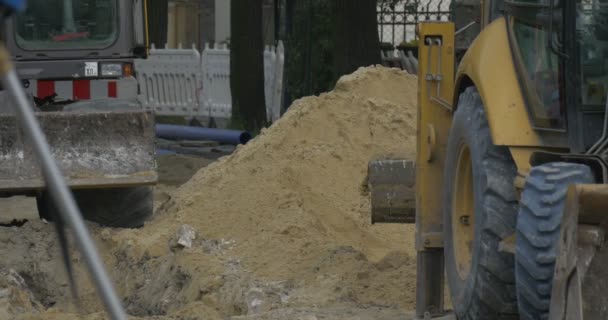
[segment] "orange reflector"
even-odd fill
[[[129,77],[133,76],[133,65],[129,63],[125,63],[124,65],[123,63],[123,76],[125,77]]]

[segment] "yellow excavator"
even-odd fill
[[[608,0],[544,0],[454,1],[454,22],[426,22],[418,25],[417,34],[419,40],[418,141],[416,161],[386,160],[370,162],[369,169],[373,223],[401,222],[416,223],[417,274],[417,317],[426,319],[445,315],[444,292],[449,292],[453,318],[470,320],[485,319],[608,319],[608,251],[605,238],[608,216]]]

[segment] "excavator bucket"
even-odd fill
[[[46,112],[36,114],[45,134],[54,156],[63,171],[70,188],[95,188],[122,187],[155,183],[157,179],[154,155],[154,119],[152,113],[140,112],[93,112],[89,113],[71,112]],[[19,128],[17,120],[14,115],[4,114],[0,116],[0,194],[15,194],[43,188],[44,183],[39,164],[32,147]]]
[[[411,160],[395,159],[389,160],[381,160],[371,161],[368,166],[368,185],[371,197],[372,215],[372,224],[379,223],[415,223],[415,162]]]
[[[576,185],[569,189],[562,223],[555,269],[549,320],[585,320],[608,319],[608,296],[605,292],[608,287],[608,249],[604,242],[607,229],[608,216],[605,212],[608,208],[608,185]]]

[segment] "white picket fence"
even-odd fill
[[[156,49],[153,45],[148,59],[138,59],[134,61],[139,90],[139,100],[147,110],[153,111],[157,114],[162,115],[181,116],[192,117],[205,112],[199,101],[202,80],[200,64],[201,56],[196,48],[188,49]]]
[[[203,90],[202,101],[204,108],[208,112],[207,116],[215,118],[223,118],[230,119],[232,112],[232,101],[230,83],[230,50],[224,45],[217,44],[212,48],[206,43],[202,56],[203,84]]]
[[[216,44],[212,47],[207,43],[201,55],[195,48],[189,49],[161,49],[151,48],[149,59],[140,59],[135,61],[135,68],[140,89],[139,100],[146,109],[153,111],[159,115],[174,115],[188,117],[205,117],[219,119],[230,119],[232,112],[232,100],[230,86],[230,50],[224,45]],[[276,47],[266,47],[264,53],[264,73],[266,108],[269,122],[275,122],[280,116],[281,105],[283,90],[283,74],[285,58],[283,45],[280,41]]]

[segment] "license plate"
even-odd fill
[[[96,62],[85,62],[85,64],[84,73],[85,77],[94,77],[98,76],[98,63]]]

